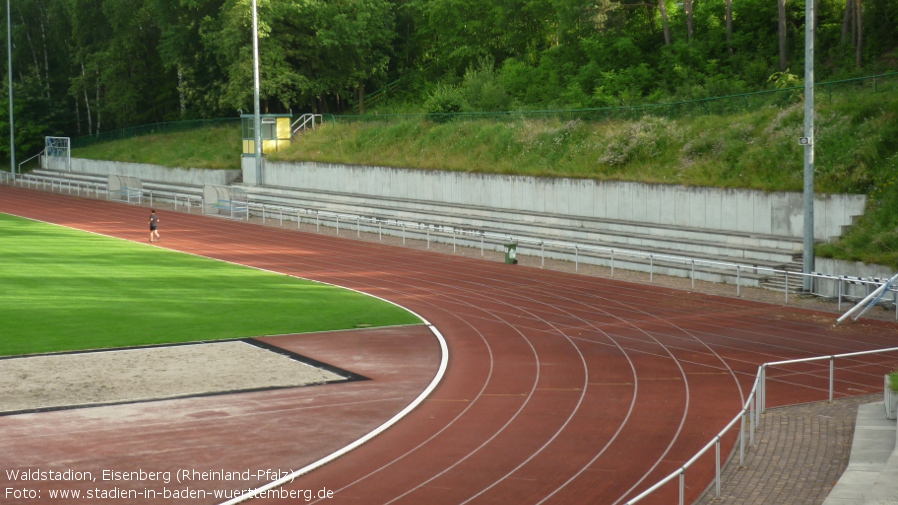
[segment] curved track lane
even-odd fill
[[[898,345],[896,325],[876,322],[848,328],[831,329],[832,316],[750,302],[500,264],[186,214],[162,212],[164,247],[349,287],[380,296],[418,312],[441,330],[450,348],[450,363],[444,380],[425,403],[390,430],[346,456],[287,485],[285,489],[335,489],[335,497],[322,503],[506,503],[527,504],[622,503],[682,464],[730,420],[744,401],[757,367],[761,362]],[[146,208],[0,187],[0,211],[143,242]],[[771,405],[825,399],[827,371],[822,365],[804,365],[773,374],[768,393]],[[837,395],[872,393],[895,358],[871,357],[857,360],[837,376]],[[693,501],[712,480],[714,455],[700,460],[687,475],[687,502]],[[676,486],[667,486],[643,503],[675,503]],[[735,434],[726,438],[725,451],[733,448]]]

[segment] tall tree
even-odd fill
[[[658,3],[662,21],[662,28],[664,37],[665,45],[669,46],[672,42],[668,17],[665,0],[658,0]]]

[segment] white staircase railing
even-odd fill
[[[302,115],[295,121],[291,124],[291,138],[301,131],[308,129],[316,130],[316,125],[324,120],[322,114],[315,114],[307,113]]]

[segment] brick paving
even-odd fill
[[[762,417],[755,439],[755,447],[746,450],[745,466],[739,467],[737,446],[733,457],[722,472],[721,498],[716,498],[713,484],[695,505],[721,504],[734,505],[767,505],[771,504],[814,505],[822,504],[848,465],[858,405],[881,400],[881,394],[837,399],[833,404],[818,402],[768,410]]]

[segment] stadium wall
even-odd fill
[[[71,162],[72,172],[96,175],[121,175],[134,177],[144,181],[162,182],[167,183],[200,186],[207,184],[220,185],[228,185],[238,178],[241,173],[241,170],[213,170],[190,168],[171,168],[157,165],[72,158]]]
[[[288,163],[266,161],[263,179],[266,185],[315,190],[344,192],[383,197],[417,199],[456,204],[530,211],[562,215],[569,214],[606,219],[795,237],[803,236],[803,195],[799,192],[768,192],[740,189],[724,189],[581,179],[547,178],[369,166],[357,166],[310,162]],[[852,217],[863,214],[866,195],[819,194],[815,204],[815,237],[820,240],[830,240],[841,235],[842,227],[852,224]]]

